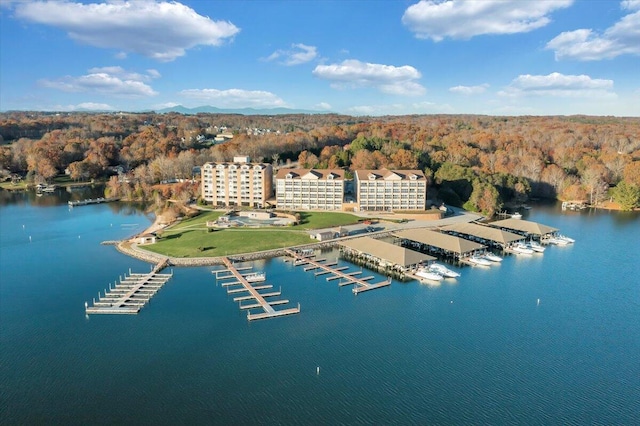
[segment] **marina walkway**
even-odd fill
[[[109,289],[104,291],[104,297],[98,292],[98,299],[93,299],[93,303],[91,307],[85,301],[85,310],[86,314],[137,314],[174,274],[160,274],[159,272],[167,266],[167,261],[163,261],[155,266],[150,273],[145,274],[139,273],[132,273],[129,269],[129,275],[125,275],[112,289],[110,284]]]
[[[316,273],[316,276],[324,274],[333,274],[327,278],[327,281],[336,279],[340,279],[339,286],[356,285],[351,291],[355,294],[391,285],[391,279],[381,282],[373,284],[366,282],[374,278],[372,276],[368,277],[358,278],[354,275],[360,275],[362,271],[350,272],[342,272],[346,267],[336,268],[332,267],[336,264],[331,265],[323,263],[324,259],[313,260],[310,255],[301,254],[295,251],[288,249],[284,251],[293,258],[295,266],[305,265],[310,264],[310,267],[305,268],[305,272],[316,269],[322,269],[321,272]]]
[[[268,301],[264,298],[272,296],[279,296],[281,292],[260,294],[257,290],[271,288],[271,285],[252,286],[241,272],[244,268],[236,268],[228,258],[224,257],[223,261],[227,269],[232,275],[223,278],[235,278],[237,282],[223,284],[227,289],[227,294],[248,292],[248,295],[234,298],[239,304],[240,309],[248,309],[247,314],[248,321],[254,320],[271,318],[300,313],[300,307],[286,309],[280,310],[275,310],[271,305],[278,305],[288,303],[288,300]],[[242,305],[241,301],[254,299],[256,303],[251,305]],[[256,308],[260,308],[264,311],[261,313],[252,313],[248,310]],[[233,285],[239,285],[243,288],[233,289],[227,288]]]

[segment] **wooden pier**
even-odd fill
[[[137,314],[174,274],[160,274],[159,272],[167,266],[167,261],[163,261],[154,267],[151,272],[146,274],[142,273],[131,273],[131,271],[117,282],[113,288],[109,284],[109,289],[105,291],[103,296],[99,291],[97,300],[93,299],[92,306],[85,302],[85,310],[86,314]]]
[[[91,199],[87,199],[74,201],[68,201],[69,208],[70,207],[82,206],[86,205],[99,204],[112,202],[119,201],[119,198],[104,198],[100,197],[102,198]]]
[[[309,270],[322,269],[322,271],[315,273],[315,276],[326,274],[332,274],[325,279],[328,281],[340,279],[339,286],[356,285],[351,291],[355,294],[391,285],[391,279],[381,282],[373,284],[366,282],[374,278],[372,277],[357,278],[356,275],[362,274],[362,271],[348,272],[341,272],[349,268],[345,267],[334,268],[335,263],[328,264],[322,263],[326,259],[319,259],[315,260],[309,255],[296,252],[292,250],[285,250],[287,254],[294,259],[293,265],[310,265],[314,268],[307,267],[305,270]]]
[[[224,257],[223,261],[226,267],[224,271],[214,271],[217,279],[226,279],[233,278],[237,281],[222,284],[227,290],[227,294],[243,293],[248,292],[248,295],[235,297],[233,300],[239,304],[239,308],[243,310],[247,310],[247,318],[249,321],[296,314],[300,312],[300,304],[295,308],[276,310],[272,306],[287,304],[290,300],[275,300],[267,301],[266,298],[281,295],[281,291],[268,293],[259,293],[258,290],[269,289],[273,287],[272,285],[260,285],[254,286],[246,280],[245,276],[241,271],[249,269],[251,267],[236,268],[228,258]],[[264,312],[256,313],[251,313],[251,309],[262,309]],[[242,305],[242,301],[255,301],[255,303]],[[218,274],[225,271],[231,274],[221,276]],[[241,286],[238,288],[229,288],[232,286]]]

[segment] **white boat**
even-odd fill
[[[262,282],[266,280],[266,274],[263,272],[255,272],[245,275],[244,278],[245,280],[250,283],[257,282]]]
[[[434,272],[439,274],[446,278],[456,278],[460,276],[460,273],[457,272],[452,270],[441,264],[437,263],[431,263],[428,268],[430,272]]]
[[[558,234],[558,238],[563,240],[567,241],[567,243],[571,244],[575,242],[575,240],[571,238],[560,234],[559,236]]]
[[[545,251],[545,247],[544,247],[539,243],[537,241],[533,241],[533,240],[528,243],[527,242],[527,247],[535,251],[536,252],[542,253]]]
[[[534,253],[534,250],[521,243],[518,243],[512,246],[512,250],[516,253],[521,254],[526,254],[530,255]]]
[[[503,258],[494,254],[495,253],[487,252],[482,257],[492,262],[502,262]]]
[[[559,238],[560,237],[555,236],[554,237],[550,237],[548,240],[549,243],[562,246],[568,245],[569,243],[567,240]]]
[[[511,218],[516,219],[522,219],[522,214],[521,214],[518,212],[517,212],[513,214],[512,213]]]
[[[420,268],[416,271],[415,275],[421,278],[423,278],[432,281],[441,281],[443,278],[443,276],[435,272],[431,272],[430,270],[424,268]]]
[[[36,191],[39,193],[52,193],[56,190],[56,185],[52,184],[38,184],[36,187]]]
[[[475,265],[484,266],[490,266],[491,262],[488,260],[480,256],[479,256],[474,255],[470,257],[469,256],[468,261]]]

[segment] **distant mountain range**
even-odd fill
[[[299,109],[279,108],[266,108],[262,109],[250,108],[240,108],[236,109],[220,108],[212,106],[201,106],[192,108],[188,108],[178,104],[177,106],[156,110],[155,113],[168,113],[172,112],[184,114],[212,113],[215,114],[230,114],[253,115],[272,115],[295,114],[324,114],[331,113],[328,111],[306,110]]]

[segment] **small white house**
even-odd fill
[[[140,235],[138,238],[138,244],[152,244],[156,243],[157,238],[156,235],[147,233],[147,234]]]
[[[331,231],[326,231],[324,232],[320,232],[311,235],[311,238],[315,239],[319,241],[325,241],[330,240],[335,238],[335,233]]]

